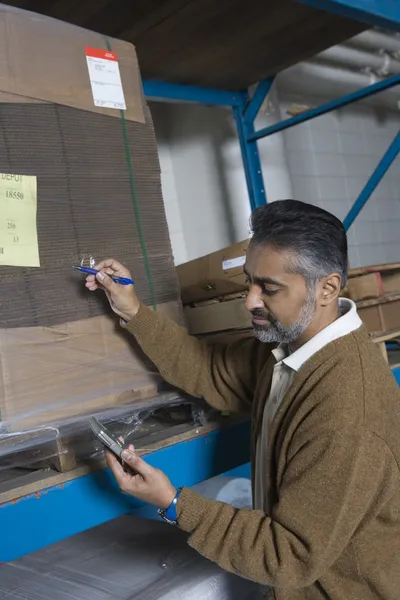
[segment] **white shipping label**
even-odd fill
[[[245,255],[232,259],[226,260],[222,262],[222,267],[224,271],[235,268],[240,267],[244,265],[246,260],[246,256]]]
[[[95,106],[122,110],[126,110],[126,106],[117,56],[115,53],[107,50],[86,47],[86,56],[93,97]]]

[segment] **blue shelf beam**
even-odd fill
[[[377,26],[389,29],[400,30],[400,9],[398,0],[297,0],[314,8],[323,10],[345,17],[360,21],[372,26]]]
[[[300,114],[260,130],[249,136],[248,140],[251,141],[259,140],[275,133],[285,130],[294,126],[325,114],[371,96],[400,84],[400,74],[394,76],[336,99],[314,108],[305,111]]]
[[[274,80],[274,78],[269,78],[260,82],[256,88],[252,97],[248,99],[244,106],[243,115],[247,124],[253,124],[258,114],[260,109],[270,90]]]
[[[0,505],[0,561],[10,561],[124,514],[133,512],[142,516],[152,512],[150,507],[120,493],[109,471],[99,471],[24,497],[18,500]],[[220,474],[224,474],[249,462],[250,448],[250,421],[239,421],[186,442],[182,442],[147,455],[145,459],[152,465],[164,471],[168,475],[175,486],[192,486]],[[235,476],[246,476],[248,466],[235,472]]]
[[[235,92],[206,88],[202,87],[146,80],[143,83],[143,90],[147,100],[162,101],[181,102],[198,103],[215,106],[224,106],[229,107],[242,106],[248,94],[239,91]]]
[[[344,220],[344,226],[347,232],[351,226],[386,173],[400,152],[400,131],[396,136],[381,160],[357,199]]]
[[[235,119],[242,157],[251,210],[263,205],[267,202],[267,197],[257,142],[265,137],[285,130],[294,126],[389,89],[400,84],[400,73],[384,80],[331,101],[290,118],[255,132],[254,122],[263,102],[270,90],[273,83],[273,78],[267,79],[259,83],[252,97],[246,92],[238,91],[234,92],[190,86],[151,81],[145,81],[143,85],[145,94],[148,99],[170,101],[179,101],[231,107]],[[396,139],[390,147],[352,208],[345,221],[345,227],[349,228],[394,159],[398,152]]]

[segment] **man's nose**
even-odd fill
[[[255,309],[264,309],[264,304],[262,298],[261,291],[258,286],[252,285],[249,290],[245,303],[246,308],[249,312]]]

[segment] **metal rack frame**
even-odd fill
[[[400,74],[399,74],[336,99],[260,130],[256,131],[254,125],[255,119],[273,83],[274,79],[268,79],[259,83],[251,97],[247,91],[231,92],[181,85],[144,81],[144,92],[147,99],[155,101],[177,101],[231,107],[235,119],[242,157],[250,204],[252,210],[267,203],[267,196],[262,171],[258,148],[258,142],[264,138],[361,100],[370,97],[400,84]],[[344,220],[345,230],[349,229],[397,156],[400,151],[400,132],[398,132],[393,141],[385,153]]]
[[[106,487],[107,473],[94,473],[0,505],[0,516],[1,538],[5,544],[0,545],[0,561],[11,560],[128,512],[134,511],[143,516],[153,518],[154,510],[127,499],[116,492],[111,482]],[[231,107],[236,122],[250,202],[252,209],[265,203],[267,198],[257,144],[262,138],[370,96],[400,83],[400,74],[261,130],[255,131],[254,120],[273,82],[272,78],[261,82],[252,96],[246,91],[233,92],[149,81],[144,81],[144,94],[150,100],[191,102]],[[150,454],[147,458],[150,464],[167,472],[175,484],[189,486],[233,468],[230,473],[239,476],[249,476],[249,427],[247,423],[241,423],[212,432],[185,443],[181,443]],[[400,30],[400,11],[397,0],[297,0],[311,6],[382,27]],[[398,133],[351,209],[344,222],[348,230],[400,151],[400,133]],[[400,370],[393,373],[400,385]],[[237,444],[239,437],[243,443]]]

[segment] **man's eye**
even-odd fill
[[[267,296],[272,296],[278,293],[279,290],[272,290],[265,288],[263,288],[263,294],[265,294]]]

